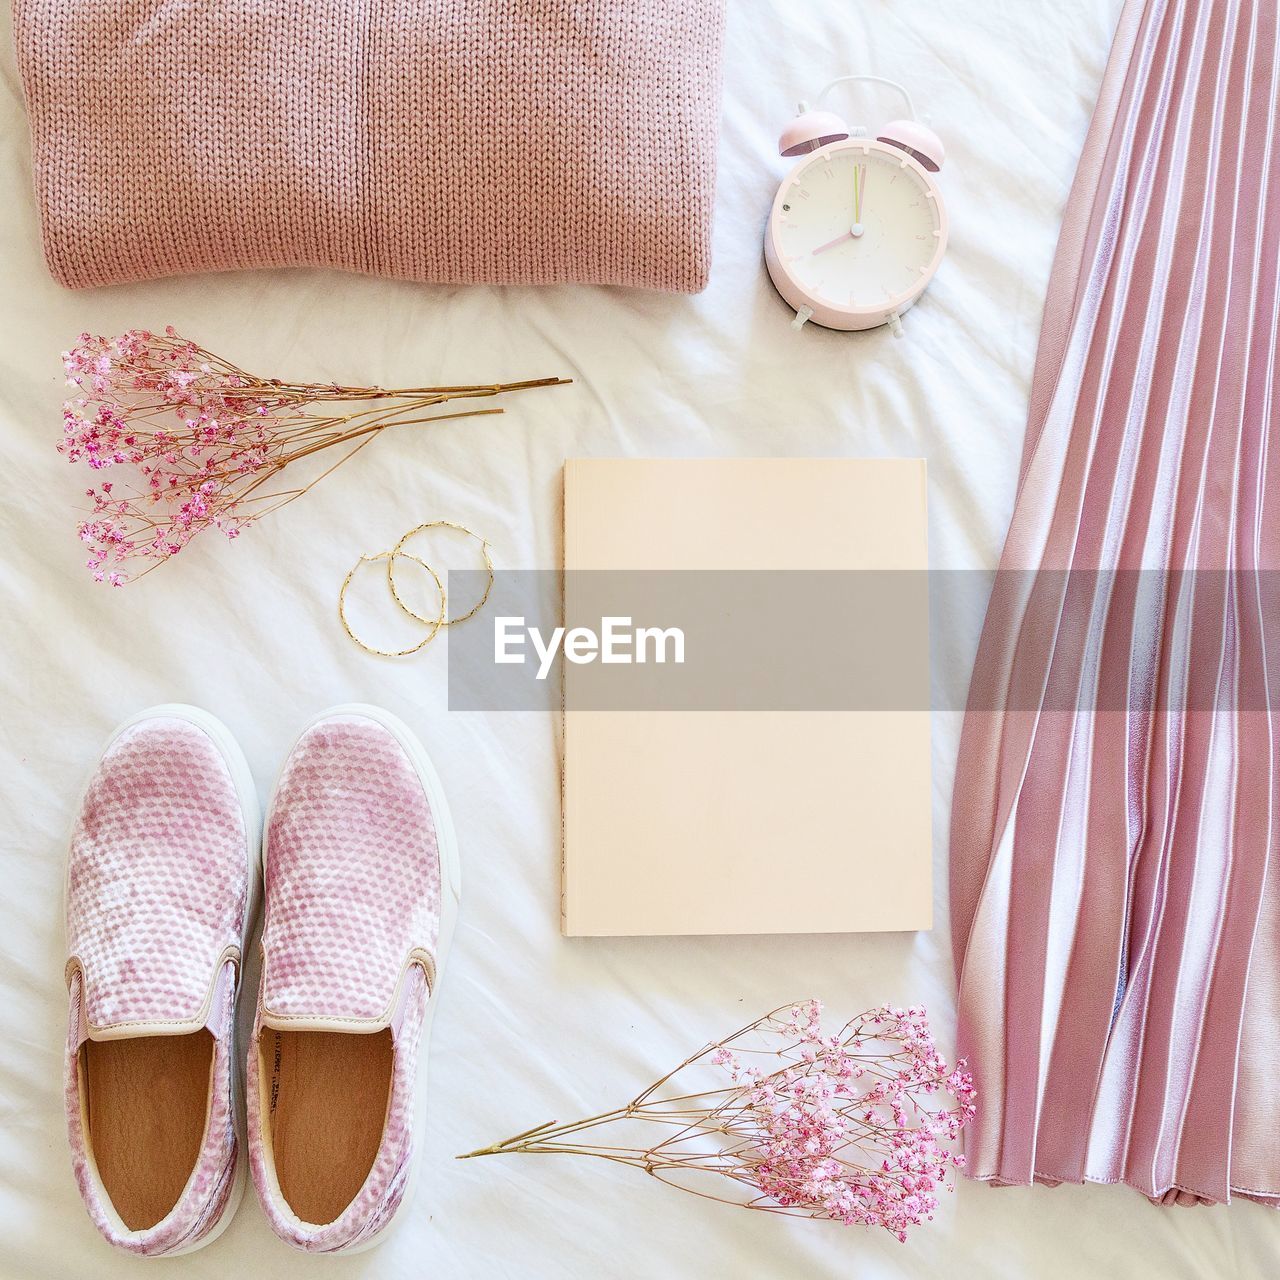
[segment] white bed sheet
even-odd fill
[[[730,1],[714,271],[706,294],[689,299],[598,289],[434,289],[305,271],[167,282],[74,295],[55,287],[40,262],[22,105],[7,37],[4,58],[0,426],[3,442],[4,713],[0,734],[4,879],[0,902],[0,1277],[126,1277],[144,1265],[106,1249],[81,1210],[65,1152],[60,1087],[65,1005],[60,905],[64,827],[81,778],[112,726],[143,705],[182,699],[211,708],[239,735],[264,792],[299,725],[324,705],[358,699],[397,709],[426,740],[448,789],[466,864],[464,914],[435,1032],[429,1136],[422,1181],[407,1228],[375,1253],[321,1263],[290,1251],[270,1234],[252,1194],[215,1247],[161,1267],[175,1276],[483,1277],[726,1276],[1241,1277],[1276,1273],[1280,1217],[1253,1204],[1164,1212],[1118,1187],[995,1190],[967,1183],[905,1247],[884,1234],[744,1212],[684,1196],[627,1170],[581,1161],[515,1158],[454,1163],[453,1155],[544,1120],[586,1114],[614,1103],[704,1041],[790,998],[818,995],[841,1017],[883,1000],[925,1003],[947,1048],[955,1019],[946,898],[947,818],[959,716],[938,714],[934,731],[937,928],[918,935],[564,941],[557,930],[559,726],[546,714],[450,714],[441,648],[404,663],[373,660],[347,642],[334,618],[335,591],[350,562],[424,518],[450,517],[486,533],[501,566],[554,567],[559,561],[559,467],[570,454],[924,455],[929,459],[932,564],[952,569],[993,565],[1010,513],[1039,317],[1058,224],[1110,41],[1119,0]],[[55,455],[61,393],[58,354],[77,333],[169,324],[266,373],[386,384],[566,374],[576,385],[511,401],[506,417],[393,434],[233,546],[211,537],[141,584],[114,593],[89,583],[71,527],[80,478]],[[761,223],[781,168],[773,141],[797,100],[851,69],[904,79],[948,143],[942,181],[953,219],[950,255],[903,339],[792,331],[760,263]],[[944,680],[967,675],[982,611],[976,603],[940,625],[935,659]]]

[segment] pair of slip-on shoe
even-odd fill
[[[263,826],[249,765],[226,727],[196,707],[166,706],[142,713],[116,731],[87,785],[71,837],[66,890],[69,1008],[65,1087],[68,1132],[79,1190],[96,1227],[112,1245],[142,1256],[176,1255],[207,1245],[226,1227],[239,1201],[249,1166],[270,1226],[289,1245],[315,1253],[368,1248],[406,1207],[421,1136],[428,1031],[460,895],[456,841],[436,773],[414,735],[392,715],[368,706],[329,710],[305,728],[285,762]],[[236,1005],[250,930],[263,893],[262,972],[245,1064],[245,1107],[241,1113]]]

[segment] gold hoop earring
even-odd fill
[[[446,603],[445,589],[437,572],[427,562],[416,556],[396,550],[362,555],[345,577],[340,589],[338,606],[339,616],[345,631],[358,646],[367,652],[379,656],[395,657],[408,656],[425,648],[445,625]],[[356,634],[346,615],[346,594],[355,574],[363,564],[387,560],[389,572],[391,564],[397,557],[411,560],[419,565],[429,573],[438,590],[440,602],[438,614],[434,619],[424,617],[408,609],[397,595],[396,600],[402,610],[431,628],[426,636],[418,643],[409,648],[396,651],[386,650],[369,644]]]
[[[417,525],[404,534],[390,553],[384,553],[387,557],[387,577],[390,591],[398,606],[407,614],[416,620],[428,625],[435,621],[418,613],[405,603],[397,588],[394,566],[397,558],[418,559],[403,550],[404,546],[414,535],[433,528],[449,528],[465,534],[480,543],[487,579],[484,591],[477,603],[466,613],[456,618],[444,617],[445,606],[443,605],[437,629],[458,624],[471,618],[485,605],[493,588],[495,577],[488,541],[464,526],[448,520],[437,520]]]

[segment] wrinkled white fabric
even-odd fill
[[[0,744],[5,892],[0,897],[0,950],[7,986],[0,1012],[0,1272],[34,1280],[135,1275],[135,1261],[110,1254],[81,1210],[64,1147],[59,1077],[65,1007],[59,915],[62,845],[76,791],[109,730],[137,708],[169,698],[206,704],[236,732],[265,792],[301,726],[323,706],[356,699],[387,705],[419,734],[441,773],[458,830],[463,866],[463,909],[433,1034],[429,1134],[411,1221],[375,1253],[326,1262],[332,1278],[583,1280],[603,1274],[693,1280],[715,1275],[1073,1280],[1086,1273],[1149,1280],[1267,1274],[1280,1247],[1280,1217],[1254,1204],[1166,1214],[1105,1187],[995,1190],[966,1183],[906,1247],[884,1235],[727,1209],[600,1163],[527,1159],[453,1161],[452,1156],[545,1121],[594,1112],[621,1101],[704,1042],[791,998],[819,995],[839,1019],[885,1000],[926,1004],[945,1048],[953,1043],[954,985],[947,920],[945,838],[960,714],[935,716],[935,931],[926,935],[565,941],[559,934],[559,725],[543,714],[448,714],[444,639],[414,660],[377,661],[350,644],[334,616],[338,586],[360,552],[383,549],[419,520],[456,519],[489,537],[498,567],[553,568],[560,558],[560,464],[568,455],[875,454],[928,457],[931,563],[951,568],[995,565],[1012,508],[1041,309],[1063,209],[1118,14],[1118,1],[826,0],[730,3],[714,259],[708,291],[690,299],[597,289],[433,289],[309,271],[220,277],[69,295],[44,273],[12,56],[5,39],[0,250],[9,285],[0,297],[0,409],[6,464],[0,534],[6,653]],[[72,508],[84,481],[52,451],[59,428],[59,353],[79,332],[168,323],[268,375],[392,383],[566,374],[575,385],[511,398],[507,414],[388,435],[304,498],[231,544],[208,538],[144,581],[113,593],[90,584],[74,537]],[[952,217],[951,250],[928,294],[905,319],[906,338],[792,331],[760,261],[762,222],[782,171],[773,143],[798,100],[854,69],[904,79],[948,146],[940,180]],[[313,1277],[318,1264],[276,1242],[251,1197],[214,1247],[170,1265],[175,1277]],[[967,682],[986,599],[971,592],[934,636],[939,679]]]

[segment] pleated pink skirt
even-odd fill
[[[1227,1201],[1233,1194],[1280,1204],[1280,811],[1277,790],[1280,654],[1280,442],[1270,431],[1280,397],[1280,114],[1276,0],[1128,0],[1068,206],[1046,305],[1016,506],[977,656],[960,750],[951,833],[952,930],[959,983],[959,1051],[968,1056],[981,1094],[967,1149],[969,1175],[998,1183],[1122,1182],[1161,1202]]]

